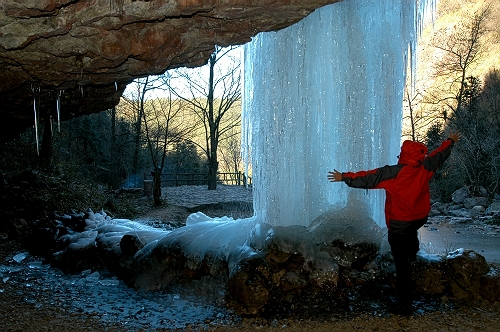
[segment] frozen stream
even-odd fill
[[[500,226],[486,225],[482,223],[476,223],[470,222],[466,223],[454,222],[448,222],[445,216],[441,218],[431,219],[430,223],[420,230],[420,238],[422,246],[432,253],[442,253],[446,251],[452,251],[459,248],[464,248],[471,249],[484,256],[488,263],[500,263]]]
[[[449,217],[432,217],[427,224],[419,230],[419,237],[421,250],[431,254],[445,254],[460,248],[471,249],[485,257],[488,263],[500,264],[500,226],[488,225],[483,223],[465,222],[460,222],[459,217],[453,220]],[[382,244],[382,251],[389,251],[390,249],[386,234]]]
[[[223,303],[224,293],[224,287],[213,280],[194,281],[189,284],[174,287],[168,291],[147,292],[137,291],[125,285],[122,281],[111,275],[107,276],[88,270],[76,275],[63,274],[60,270],[52,268],[26,253],[20,253],[0,263],[0,292],[4,292],[6,288],[16,289],[17,295],[21,295],[25,302],[33,305],[38,309],[45,307],[58,307],[68,313],[83,313],[91,317],[95,317],[107,323],[121,324],[127,330],[175,329],[199,325],[203,328],[212,325],[230,325],[235,318],[229,311],[219,305]]]

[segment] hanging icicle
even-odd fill
[[[79,85],[79,88],[81,93],[82,99],[84,97],[84,93],[83,86],[81,85]]]
[[[116,81],[114,82],[115,86],[115,91],[118,91],[118,86]]]
[[[39,155],[39,147],[38,128],[38,121],[37,106],[36,102],[37,92],[41,91],[40,90],[40,88],[35,88],[32,86],[31,85],[31,89],[33,96],[33,101],[34,117],[35,137],[36,141],[37,155]]]
[[[57,112],[58,131],[59,133],[60,131],[60,118],[61,100],[62,90],[59,90],[57,94],[56,108]]]

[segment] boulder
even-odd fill
[[[486,210],[484,206],[478,205],[480,206],[475,206],[470,209],[469,213],[471,216],[476,218],[483,214]]]
[[[470,217],[470,213],[468,209],[462,208],[458,209],[450,210],[448,212],[448,215],[455,217],[465,218],[469,218]]]
[[[500,213],[500,201],[493,201],[487,208],[485,212],[485,214],[491,215],[492,214],[496,214]]]
[[[485,275],[481,277],[480,282],[480,297],[492,303],[500,302],[500,272],[498,268],[491,267],[489,272]]]
[[[255,314],[268,303],[269,298],[272,288],[272,284],[270,278],[270,269],[268,263],[263,254],[258,252],[247,246],[237,246],[231,253],[229,257],[230,274],[227,284],[229,293],[236,302],[236,306],[241,312],[249,314]],[[289,281],[292,279],[290,275]]]
[[[314,285],[324,289],[331,290],[336,288],[338,284],[339,280],[340,269],[338,263],[325,251],[321,251],[316,254],[315,260],[314,258],[313,268],[309,276],[309,279]]]
[[[471,195],[468,187],[463,187],[453,192],[452,197],[452,201],[455,203],[460,205],[464,203],[466,199],[471,197]]]
[[[412,265],[412,277],[415,283],[416,291],[421,294],[428,295],[445,295],[456,300],[461,300],[474,301],[482,298],[490,300],[498,295],[486,295],[483,288],[496,289],[498,280],[497,276],[487,276],[490,269],[484,257],[470,249],[457,249],[446,256],[430,254],[420,251],[417,256],[417,260]]]
[[[485,207],[485,208],[489,206],[491,202],[488,198],[484,197],[469,197],[465,199],[464,200],[463,204],[466,209],[470,209],[474,207],[475,206],[481,206]]]
[[[428,254],[420,250],[417,256],[417,260],[412,265],[412,278],[414,282],[417,293],[429,295],[444,295],[449,281],[449,276],[442,256],[434,254]]]
[[[450,291],[454,299],[460,300],[464,299],[471,300],[476,300],[480,298],[480,283],[481,277],[489,272],[489,266],[483,256],[469,249],[458,249],[449,253],[445,259],[446,267],[449,272],[450,278]]]

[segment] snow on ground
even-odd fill
[[[224,202],[232,202],[236,201],[245,202],[253,202],[252,190],[243,186],[236,186],[218,185],[216,190],[208,190],[206,186],[190,186],[168,187],[162,189],[162,196],[167,198],[167,203],[185,207],[192,207],[200,205]]]

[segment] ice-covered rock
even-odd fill
[[[323,214],[314,221],[311,226],[313,242],[320,248],[328,253],[341,265],[347,267],[352,267],[361,270],[371,261],[376,257],[381,246],[383,235],[382,229],[364,212],[362,204],[358,206],[349,206],[340,210],[331,210]]]
[[[271,262],[278,264],[286,263],[290,259],[301,261],[302,263],[312,261],[315,256],[315,247],[314,247],[311,234],[304,226],[297,225],[295,226],[277,226],[270,229],[264,240],[264,251],[266,254],[266,259]]]
[[[64,250],[54,253],[52,263],[55,266],[66,272],[73,272],[80,271],[98,266],[100,266],[97,253],[96,240],[98,233],[97,231],[86,231],[79,233],[75,233],[66,235],[63,240],[68,244]]]

